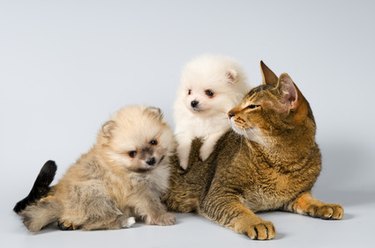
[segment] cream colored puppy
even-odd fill
[[[160,200],[161,194],[167,190],[170,172],[168,158],[175,148],[175,143],[172,131],[164,121],[159,109],[151,107],[132,106],[121,109],[111,119],[103,125],[98,134],[96,144],[74,164],[70,168],[64,176],[51,190],[47,196],[28,206],[20,213],[27,228],[32,232],[36,232],[52,222],[58,222],[61,229],[83,229],[87,230],[100,229],[115,229],[131,226],[134,222],[134,217],[143,220],[148,224],[165,225],[175,224],[175,216],[167,212],[165,207]]]
[[[182,72],[181,81],[181,86],[178,92],[174,107],[175,129],[175,134],[178,145],[177,151],[180,162],[180,166],[185,170],[188,165],[188,158],[190,150],[191,142],[195,137],[199,137],[203,139],[203,144],[200,151],[200,155],[203,160],[207,159],[221,135],[227,131],[230,127],[227,117],[227,112],[239,102],[248,91],[245,75],[242,69],[237,62],[227,57],[211,55],[204,55],[190,61],[185,67]]]

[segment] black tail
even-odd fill
[[[47,195],[50,190],[50,185],[53,180],[56,173],[57,167],[56,163],[54,161],[50,160],[44,164],[39,173],[30,192],[27,197],[17,203],[13,209],[16,213],[19,213],[26,208],[26,207],[34,202],[39,199]]]

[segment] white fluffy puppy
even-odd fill
[[[211,153],[217,141],[230,127],[227,117],[227,112],[242,99],[249,89],[246,83],[246,79],[243,71],[237,62],[227,57],[214,55],[203,55],[192,60],[183,68],[181,79],[181,86],[178,92],[174,107],[174,115],[176,128],[175,133],[178,144],[177,151],[180,161],[180,165],[183,169],[187,169],[191,143],[194,138],[199,137],[203,139],[203,144],[200,151],[200,155],[203,160],[207,159]]]

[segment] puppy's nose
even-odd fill
[[[157,160],[153,157],[152,157],[147,160],[146,161],[147,164],[151,166],[155,165],[156,161]]]
[[[228,117],[231,118],[235,116],[235,115],[234,111],[229,111],[228,113]]]
[[[200,101],[194,100],[192,101],[191,102],[191,107],[195,108],[196,107],[198,106],[199,102]]]

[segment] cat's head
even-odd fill
[[[228,116],[233,130],[251,140],[261,144],[265,143],[266,137],[270,137],[281,134],[300,126],[307,125],[315,130],[315,121],[311,110],[309,104],[288,74],[284,73],[277,77],[261,60],[261,69],[264,83],[252,89],[243,99],[238,105],[228,112]]]

